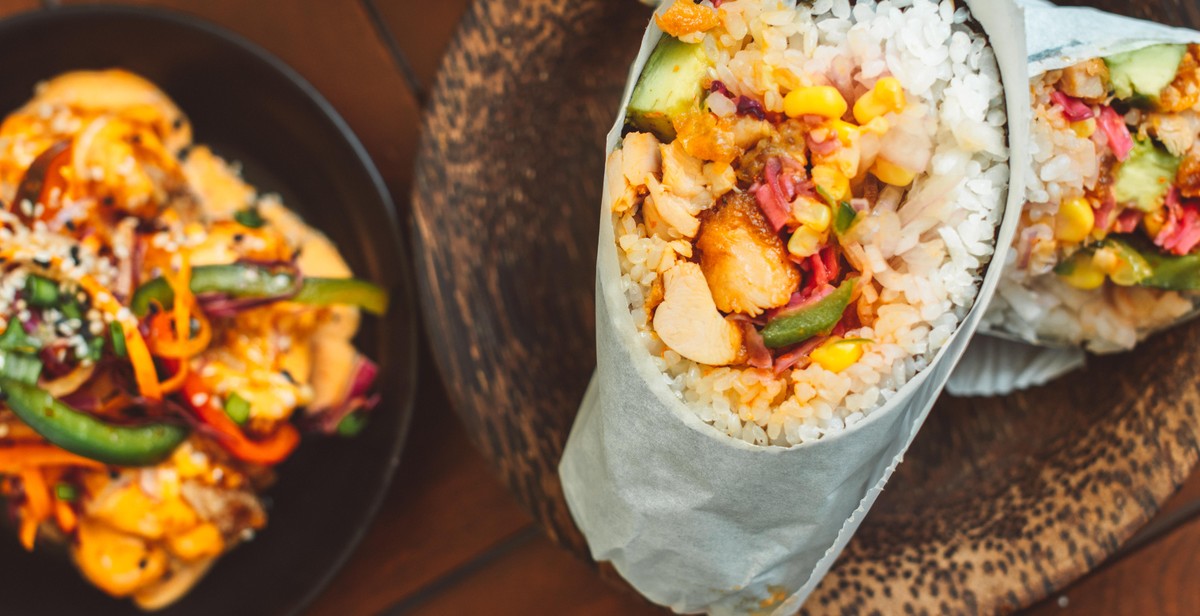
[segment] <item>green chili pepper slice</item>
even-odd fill
[[[779,316],[768,322],[762,331],[763,343],[769,348],[779,348],[798,343],[830,330],[840,321],[851,300],[852,293],[858,278],[848,278],[834,291],[827,296],[810,305]]]
[[[188,435],[188,429],[182,426],[165,423],[150,423],[137,426],[122,426],[110,424],[58,401],[46,391],[35,386],[0,377],[0,390],[8,407],[20,419],[48,441],[72,453],[107,464],[122,466],[149,466],[166,459]]]
[[[200,266],[193,268],[190,286],[193,293],[222,293],[241,298],[268,297],[286,293],[293,287],[293,277],[286,273],[273,272],[268,268],[244,264]],[[344,304],[357,306],[369,312],[382,315],[387,311],[388,299],[386,291],[372,283],[357,279],[305,278],[300,290],[290,301],[314,305]],[[152,302],[156,302],[166,309],[173,305],[174,293],[164,278],[155,278],[140,286],[133,296],[130,307],[137,316],[147,315]]]

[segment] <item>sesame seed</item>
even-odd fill
[[[193,405],[198,407],[206,405],[209,399],[209,397],[206,393],[198,392],[191,397],[191,401]]]

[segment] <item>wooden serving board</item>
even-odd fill
[[[413,203],[422,306],[435,356],[456,407],[479,449],[552,538],[585,559],[588,551],[566,508],[556,469],[575,412],[594,366],[594,264],[603,162],[603,143],[650,11],[632,1],[493,0],[472,5],[446,55],[424,122]],[[871,515],[804,608],[811,613],[987,613],[1029,606],[1097,566],[1157,511],[1195,466],[1200,448],[1200,400],[1193,369],[1200,353],[1200,322],[1152,338],[1132,353],[1090,360],[1088,368],[1048,386],[1000,399],[941,399]],[[1099,8],[1178,25],[1200,27],[1200,7],[1191,0],[1102,1]]]

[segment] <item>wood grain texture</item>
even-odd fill
[[[633,595],[616,593],[596,576],[594,570],[540,534],[506,552],[456,583],[453,588],[421,602],[388,612],[389,616],[426,616],[484,614],[491,616],[514,616],[568,614],[575,616],[619,615],[624,616],[658,616],[670,613],[648,604]]]
[[[624,76],[649,10],[626,2],[537,3],[478,2],[473,4],[450,48],[424,123],[414,211],[418,237],[425,247],[418,254],[423,306],[443,377],[452,384],[451,399],[460,410],[472,437],[515,494],[555,538],[582,553],[584,545],[564,506],[556,468],[568,430],[594,364],[591,282],[596,244],[596,225],[570,213],[589,212],[599,193],[603,161],[602,142],[624,82]]]
[[[451,45],[425,121],[414,202],[424,308],[442,373],[456,388],[451,397],[478,445],[519,499],[557,541],[587,556],[562,499],[556,471],[561,448],[593,364],[592,285],[602,141],[647,13],[634,5],[594,1],[560,4],[547,1],[476,3]],[[805,608],[809,613],[988,612],[1031,605],[1099,564],[1159,509],[1196,463],[1200,421],[1191,354],[1200,342],[1200,326],[1193,325],[1153,338],[1135,353],[1094,360],[1088,370],[1048,387],[997,400],[942,400],[863,528]],[[1194,3],[1165,0],[1129,7],[1110,1],[1105,6],[1169,22],[1200,24]]]
[[[1099,570],[1078,583],[1055,595],[1053,599],[1029,611],[1028,616],[1089,616],[1099,614],[1110,616],[1189,616],[1195,614],[1200,603],[1200,584],[1196,584],[1197,555],[1200,551],[1200,519],[1194,519],[1166,539],[1158,541],[1142,549],[1136,558],[1130,558]]]
[[[425,89],[432,87],[446,47],[469,4],[469,0],[444,0],[418,4],[408,0],[374,0],[380,14],[397,44]]]
[[[402,201],[409,192],[419,109],[404,80],[396,70],[388,50],[375,34],[375,28],[359,2],[272,2],[267,4],[237,0],[209,0],[202,2],[183,0],[125,0],[125,4],[149,6],[183,11],[211,21],[242,35],[272,52],[310,81],[325,96],[352,127],[371,155],[397,201]],[[90,3],[95,0],[62,0],[64,5]]]

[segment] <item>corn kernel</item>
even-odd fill
[[[814,86],[795,89],[788,93],[784,99],[784,110],[787,115],[794,118],[804,115],[815,115],[832,119],[841,118],[847,111],[848,105],[844,98],[838,90],[831,86]]]
[[[915,179],[915,173],[882,158],[877,158],[870,170],[880,181],[893,186],[902,187],[910,185]]]
[[[190,561],[218,556],[222,552],[224,545],[224,540],[219,530],[211,523],[205,522],[185,533],[174,535],[169,538],[170,551],[183,560]]]
[[[813,350],[810,355],[812,361],[830,372],[839,373],[860,360],[864,353],[863,346],[869,341],[861,339],[848,340],[835,337]]]
[[[843,146],[848,146],[856,142],[860,136],[860,128],[854,124],[838,119],[830,122],[830,127],[835,133]]]
[[[1089,138],[1095,133],[1097,126],[1097,122],[1095,118],[1089,118],[1089,119],[1071,123],[1070,126],[1077,136],[1085,139]]]
[[[1106,274],[1110,274],[1114,273],[1120,268],[1121,264],[1120,258],[1114,250],[1106,246],[1096,250],[1092,258],[1092,264],[1098,269]]]
[[[1081,290],[1093,290],[1102,286],[1106,278],[1105,272],[1091,259],[1076,259],[1074,265],[1069,273],[1060,274],[1060,278],[1068,285]]]
[[[799,258],[806,258],[818,252],[824,239],[824,234],[816,231],[810,227],[801,225],[794,233],[789,240],[787,247],[790,254]]]
[[[1165,224],[1166,216],[1166,208],[1160,208],[1152,212],[1145,214],[1142,219],[1142,224],[1147,234],[1151,238],[1156,238]]]
[[[813,182],[827,192],[833,200],[838,201],[849,200],[851,192],[849,178],[834,167],[829,165],[814,165],[811,174]]]
[[[825,232],[830,226],[832,219],[832,213],[828,206],[815,200],[805,197],[799,197],[791,206],[793,217],[803,225],[819,233]]]
[[[879,117],[891,112],[901,112],[907,104],[901,83],[895,77],[886,77],[878,81],[872,89],[858,99],[854,106],[854,117],[860,125],[864,125]]]
[[[1064,200],[1060,205],[1059,210],[1056,216],[1055,235],[1058,240],[1069,243],[1076,243],[1084,241],[1092,231],[1095,223],[1095,215],[1089,200],[1082,197],[1077,197]]]

